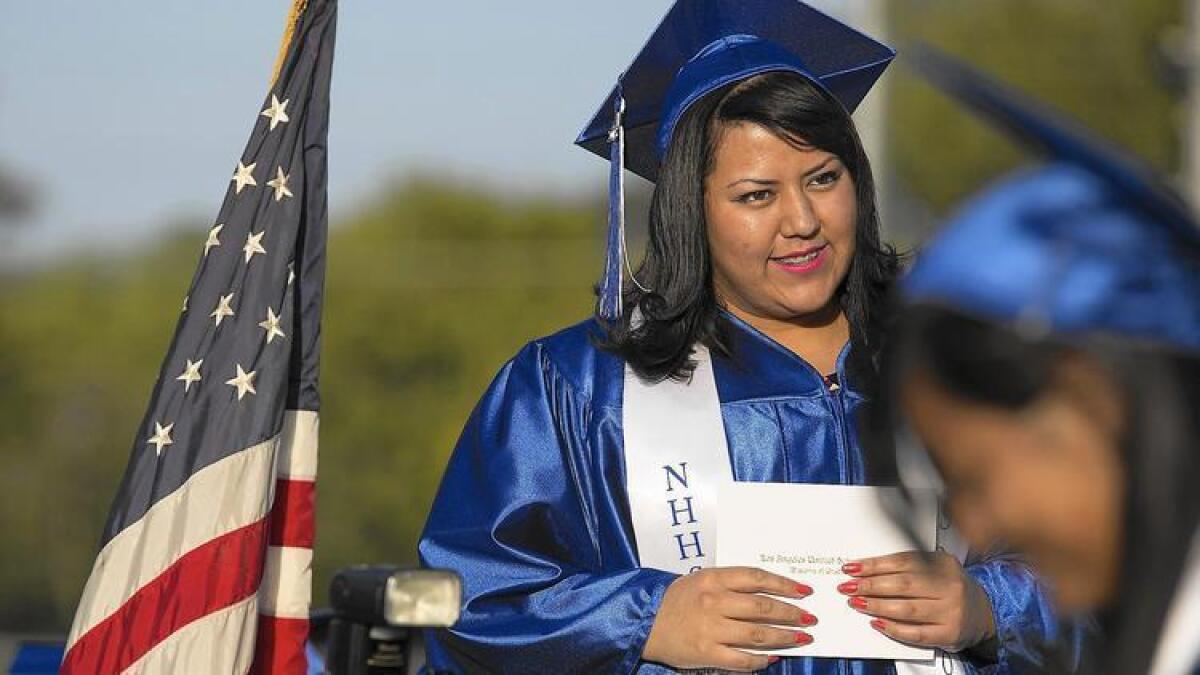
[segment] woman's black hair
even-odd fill
[[[798,74],[771,71],[716,90],[692,105],[678,122],[656,184],[650,210],[648,251],[635,276],[647,292],[634,285],[624,296],[625,317],[609,325],[600,346],[621,356],[640,377],[652,381],[689,378],[695,364],[690,358],[692,345],[702,343],[717,355],[729,357],[719,302],[714,291],[704,203],[704,179],[711,172],[722,125],[743,122],[758,124],[799,147],[813,147],[838,156],[855,182],[857,203],[856,252],[837,294],[849,323],[851,340],[850,377],[864,394],[874,380],[884,323],[880,313],[898,270],[900,260],[894,249],[881,243],[873,177],[870,164],[849,113],[834,97]],[[633,326],[632,312],[638,309],[642,321]]]
[[[1155,346],[1112,338],[1064,340],[1026,337],[1017,331],[936,306],[918,305],[904,308],[890,334],[879,385],[889,405],[871,408],[874,418],[863,423],[865,451],[880,480],[897,478],[895,437],[881,431],[902,426],[898,405],[901,382],[915,371],[926,374],[947,393],[980,404],[1016,411],[1032,404],[1052,386],[1058,365],[1068,356],[1089,358],[1108,374],[1122,398],[1127,420],[1119,444],[1125,479],[1119,586],[1114,602],[1099,615],[1104,638],[1090,641],[1084,653],[1088,669],[1077,672],[1100,672],[1115,675],[1148,672],[1166,614],[1200,520],[1200,493],[1195,484],[1200,475],[1200,454],[1195,449],[1200,433],[1200,355],[1179,353]],[[1047,645],[1048,672],[1073,672],[1065,657],[1073,649],[1070,644]]]

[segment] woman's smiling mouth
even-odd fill
[[[789,253],[783,256],[773,257],[769,260],[785,271],[792,273],[807,273],[821,267],[827,257],[828,243],[823,245]]]

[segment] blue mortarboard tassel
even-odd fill
[[[601,282],[598,313],[600,319],[611,322],[619,321],[623,314],[623,281],[622,264],[626,257],[625,248],[624,176],[625,134],[624,128],[625,100],[619,85],[614,106],[614,123],[609,133],[610,161],[608,228],[604,276]]]

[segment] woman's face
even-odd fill
[[[854,257],[857,204],[854,181],[839,157],[818,149],[797,147],[755,123],[732,123],[720,128],[712,169],[704,182],[707,234],[713,265],[714,287],[719,298],[735,312],[763,318],[786,320],[823,315],[837,304],[831,302]]]
[[[1062,380],[1028,407],[1016,411],[976,403],[949,393],[928,374],[917,373],[904,384],[901,394],[905,413],[940,470],[949,492],[951,518],[974,550],[983,551],[999,546],[1025,554],[1048,581],[1057,605],[1066,612],[1104,607],[1113,597],[1119,563],[1118,555],[1123,493],[1122,470],[1118,455],[1119,412],[1110,396],[1111,386],[1093,367],[1093,372],[1069,375],[1075,382]]]

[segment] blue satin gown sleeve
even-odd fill
[[[989,675],[1003,675],[1026,672],[1029,667],[1043,666],[1045,652],[1044,647],[1065,638],[1071,645],[1068,667],[1077,668],[1082,655],[1083,643],[1092,627],[1082,622],[1064,622],[1059,619],[1037,576],[1023,561],[1009,556],[999,555],[966,566],[966,571],[983,589],[991,602],[997,633],[998,657],[995,663],[973,662],[977,673]]]
[[[586,426],[591,413],[588,405],[560,375],[541,347],[535,343],[527,347],[504,367],[470,417],[451,458],[419,545],[422,565],[459,571],[464,581],[464,606],[460,621],[452,630],[427,633],[429,664],[438,672],[571,673],[630,673],[638,669],[640,656],[665,589],[676,575],[654,569],[606,568],[587,497],[579,483],[580,463],[588,454]]]

